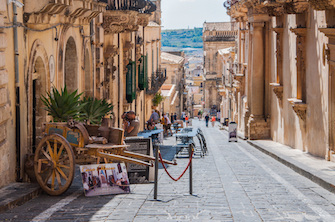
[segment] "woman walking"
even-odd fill
[[[215,116],[212,116],[211,123],[212,121],[212,127],[216,126],[215,125],[215,122],[216,120]]]

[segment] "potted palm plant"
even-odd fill
[[[84,107],[85,104],[80,101],[80,96],[83,94],[77,94],[77,90],[71,93],[68,92],[66,86],[59,92],[56,88],[53,88],[52,93],[48,91],[46,96],[42,95],[41,99],[45,106],[45,109],[49,115],[53,117],[53,122],[67,122],[69,118],[74,118],[72,119],[77,120],[79,117],[80,110]]]

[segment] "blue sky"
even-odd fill
[[[229,17],[226,13],[226,11],[223,5],[224,0],[162,0],[162,21],[163,29],[184,29],[188,28],[201,27],[203,26],[204,21],[211,22],[220,22],[229,21]]]

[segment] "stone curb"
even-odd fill
[[[5,197],[5,199],[1,198],[0,201],[0,214],[5,212],[18,206],[22,205],[27,202],[35,198],[41,194],[42,190],[39,186],[39,185],[32,187],[32,184],[28,183],[27,183],[25,187],[25,184],[21,184],[19,188],[11,195],[7,195],[10,197]],[[6,192],[6,190],[12,186],[12,184],[0,189],[0,192]],[[13,187],[14,186],[19,183],[14,183]]]
[[[309,179],[325,189],[333,193],[335,193],[335,185],[325,179],[322,178],[315,174],[310,172],[283,158],[269,151],[265,148],[260,145],[255,143],[252,141],[248,140],[247,143],[264,153],[268,155],[283,164],[290,168],[301,175]]]

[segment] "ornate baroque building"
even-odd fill
[[[99,99],[105,99],[114,104],[114,118],[109,124],[116,127],[121,127],[120,115],[125,111],[134,110],[140,119],[142,128],[151,113],[151,99],[160,88],[166,79],[164,71],[160,69],[160,45],[161,21],[160,0],[155,1],[139,0],[22,0],[12,1],[0,0],[0,139],[0,187],[15,181],[25,181],[26,177],[24,173],[24,159],[26,154],[33,153],[42,135],[42,123],[51,120],[45,110],[40,98],[53,88],[61,89],[66,85],[69,91],[77,90],[87,96],[92,96]]]
[[[230,22],[221,22],[209,23],[205,22],[203,26],[203,33],[204,55],[204,59],[205,93],[204,91],[205,99],[205,111],[208,112],[212,109],[218,110],[221,102],[221,98],[218,92],[222,81],[222,77],[223,71],[222,64],[219,59],[219,50],[230,47],[235,46],[235,38],[237,34],[237,30],[235,28],[235,24]]]
[[[232,70],[232,76],[238,83],[240,94],[234,94],[235,100],[239,101],[235,111],[242,113],[236,121],[239,121],[239,130],[243,132],[246,138],[253,139],[261,139],[270,138],[275,141],[329,160],[334,160],[335,144],[335,107],[334,102],[335,82],[333,77],[335,73],[335,0],[323,1],[314,0],[290,1],[257,1],[249,0],[243,1],[236,0],[224,2],[232,20],[238,23],[238,37],[236,49],[237,55],[231,66]]]

